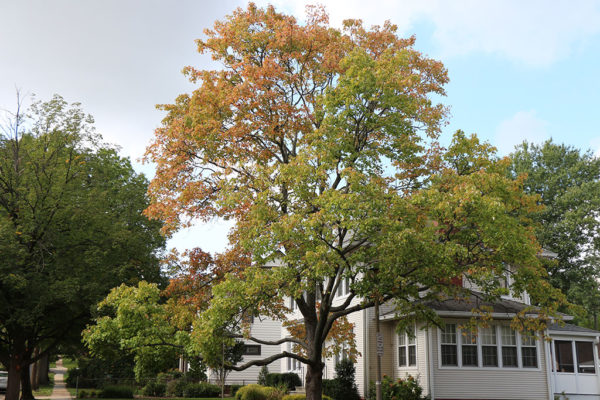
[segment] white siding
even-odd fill
[[[416,334],[416,366],[408,367],[406,366],[400,367],[398,357],[399,357],[398,346],[398,335],[394,333],[393,338],[393,346],[392,350],[393,356],[394,373],[393,377],[404,379],[408,377],[409,375],[417,379],[420,385],[424,390],[424,394],[428,395],[428,373],[427,342],[427,331],[420,328],[423,326],[418,324]]]
[[[541,367],[535,370],[524,368],[519,369],[497,368],[456,368],[448,367],[439,367],[438,329],[432,329],[433,339],[433,346],[432,350],[434,369],[434,395],[436,400],[449,399],[488,399],[517,400],[540,400],[549,399],[544,344],[538,341],[538,361]]]
[[[260,319],[256,318],[251,327],[251,335],[264,340],[279,340],[281,337],[281,323],[270,319]],[[241,384],[256,383],[261,367],[253,366],[243,371],[231,371],[227,378],[227,384]],[[237,365],[241,365],[247,362],[256,359],[262,359],[280,352],[280,346],[261,345],[261,356],[245,356]],[[268,366],[270,372],[278,372],[278,367],[276,362]],[[257,343],[250,341],[244,341],[255,346]],[[211,375],[211,379],[216,379],[216,376]]]

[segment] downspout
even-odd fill
[[[548,400],[554,400],[554,375],[552,369],[552,347],[548,341],[544,340],[544,345],[545,361],[547,373],[547,380]],[[546,337],[550,337],[547,328],[544,335]]]
[[[593,351],[594,356],[594,360],[596,368],[596,372],[598,387],[598,393],[600,393],[600,371],[598,371],[599,362],[598,357],[598,346],[600,342],[600,336],[596,336],[594,343],[594,353]]]
[[[434,361],[432,352],[433,348],[433,343],[432,336],[431,327],[427,327],[427,346],[428,368],[428,383],[429,395],[432,400],[435,400],[434,391]]]
[[[369,387],[369,372],[370,374],[369,365],[369,328],[368,309],[363,309],[363,335],[364,339],[363,346],[363,361],[364,365],[363,370],[363,378],[364,390],[363,397],[367,398]]]

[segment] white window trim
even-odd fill
[[[350,278],[342,278],[342,280],[340,281],[335,294],[334,298],[343,298],[349,295],[350,293],[350,288],[351,282]]]
[[[414,344],[408,344],[408,334],[404,332],[402,333],[405,338],[405,344],[401,346],[406,348],[406,359],[407,365],[400,365],[399,354],[399,348],[401,347],[399,339],[400,333],[396,334],[396,357],[395,355],[396,361],[396,368],[404,370],[414,370],[418,369],[418,364],[419,360],[418,353],[418,342],[416,326],[414,326]],[[415,346],[415,365],[408,365],[409,353],[409,347]]]
[[[540,339],[535,340],[536,347],[537,367],[523,367],[521,349],[522,345],[521,338],[521,332],[516,331],[518,365],[518,367],[504,367],[502,364],[502,341],[500,327],[501,324],[491,324],[495,327],[496,333],[496,339],[498,367],[483,367],[481,340],[479,338],[481,333],[478,329],[478,337],[477,341],[478,353],[478,366],[462,366],[462,330],[458,327],[462,323],[466,323],[466,321],[457,321],[455,322],[449,322],[457,325],[456,330],[457,344],[457,366],[446,365],[442,365],[441,340],[442,331],[439,327],[437,330],[438,369],[483,370],[501,370],[508,371],[512,370],[531,371],[541,371],[540,344]]]
[[[287,357],[286,360],[286,368],[288,372],[293,372],[300,371],[301,369],[301,362],[295,358]],[[287,345],[287,351],[291,353],[292,351],[292,343],[288,342]]]

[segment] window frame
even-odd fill
[[[438,354],[437,358],[438,368],[443,369],[480,370],[512,370],[541,371],[540,348],[540,340],[536,338],[535,343],[537,367],[523,367],[521,332],[513,330],[516,339],[517,357],[517,366],[504,366],[502,349],[503,345],[501,326],[510,326],[503,322],[490,324],[495,329],[496,337],[496,350],[497,366],[483,366],[481,328],[478,328],[477,343],[478,366],[463,365],[462,361],[462,349],[464,337],[460,325],[466,323],[466,321],[447,321],[445,325],[455,325],[456,344],[455,342],[457,363],[456,365],[442,365],[442,335],[443,331],[437,327],[437,348]]]
[[[243,356],[261,356],[262,350],[262,346],[259,344],[244,344],[243,350],[242,353]],[[258,349],[258,352],[256,353],[249,353],[247,350],[251,348],[254,349]]]
[[[416,324],[413,328],[413,333],[414,335],[412,339],[409,336],[407,332],[397,333],[396,337],[397,343],[397,368],[406,369],[414,369],[418,368],[417,335]],[[415,360],[414,364],[410,364],[410,348],[414,348],[414,356]],[[400,364],[400,348],[404,349],[404,364]],[[403,342],[401,345],[401,338],[403,338]]]
[[[600,355],[597,351],[594,339],[589,337],[553,337],[550,345],[551,351],[551,369],[552,373],[563,375],[572,376],[580,375],[585,376],[598,376],[600,373],[600,366],[597,364],[600,360]],[[577,354],[577,343],[591,343],[592,347],[592,352],[594,356],[594,361],[595,373],[579,372],[579,358]],[[556,342],[570,342],[570,345],[573,362],[573,372],[561,371],[558,370],[558,364],[556,348]]]

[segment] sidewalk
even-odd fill
[[[55,373],[54,378],[54,387],[51,396],[41,396],[35,398],[40,399],[65,400],[71,400],[72,398],[70,394],[67,390],[64,380],[67,369],[62,365],[62,359],[59,359],[56,364],[56,368],[53,368],[49,371]]]

